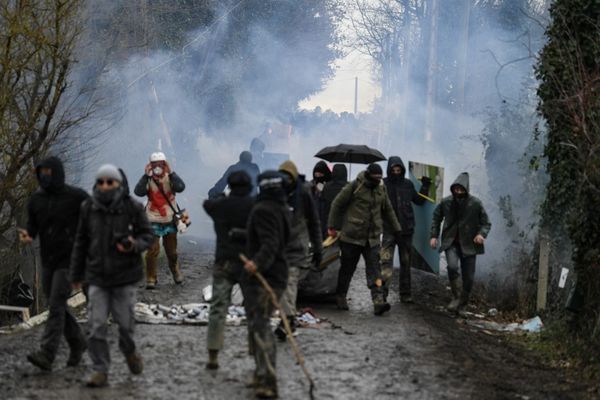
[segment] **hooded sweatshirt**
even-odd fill
[[[395,213],[403,229],[403,235],[412,235],[414,232],[415,221],[412,203],[419,205],[423,205],[426,200],[416,192],[415,188],[411,180],[405,177],[406,171],[405,165],[400,157],[396,156],[391,156],[388,161],[387,172],[387,176],[384,181],[389,197]],[[402,170],[401,176],[397,177],[392,174],[392,167],[399,166]],[[428,195],[429,185],[422,185],[420,192],[426,196]],[[385,231],[390,233],[390,228],[386,223]]]
[[[451,186],[459,185],[463,187],[467,193],[465,198],[459,201],[452,195],[445,197],[434,211],[431,228],[430,238],[439,238],[441,224],[443,223],[440,251],[444,251],[454,245],[459,245],[464,256],[470,256],[484,253],[484,246],[473,243],[474,237],[480,234],[486,238],[491,228],[491,224],[487,214],[480,200],[469,193],[469,174],[465,172],[460,174]]]
[[[81,203],[89,197],[85,191],[65,184],[65,175],[62,162],[57,157],[48,157],[40,162],[36,167],[36,175],[40,182],[40,168],[48,168],[52,170],[51,179],[44,183],[44,187],[38,188],[31,196],[28,202],[28,220],[26,229],[31,237],[39,236],[41,257],[43,267],[53,269],[68,268],[80,213]]]
[[[237,171],[244,171],[251,177],[252,187],[251,195],[255,196],[258,193],[257,188],[257,178],[260,173],[258,165],[252,162],[253,156],[249,151],[243,151],[239,157],[239,162],[229,166],[222,176],[209,191],[208,194],[209,199],[215,198],[223,194],[224,191],[227,186],[227,180],[230,174]]]

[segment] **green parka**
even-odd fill
[[[479,234],[486,238],[491,228],[491,224],[487,214],[480,200],[469,193],[469,176],[466,172],[460,174],[451,186],[460,185],[466,190],[467,196],[461,205],[454,199],[452,195],[444,198],[434,211],[430,234],[430,238],[438,238],[440,233],[440,227],[443,220],[443,225],[440,252],[444,251],[453,245],[456,239],[460,244],[463,255],[468,256],[484,253],[484,246],[475,244],[473,240]]]
[[[381,182],[377,187],[370,188],[365,185],[365,172],[361,172],[355,181],[348,183],[336,197],[332,203],[327,226],[341,231],[340,241],[363,246],[375,247],[380,244],[380,236],[383,231],[383,223],[384,219],[392,228],[394,232],[402,230],[389,199],[385,185]]]

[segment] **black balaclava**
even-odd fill
[[[45,191],[49,193],[55,193],[64,188],[65,182],[65,176],[63,164],[59,158],[51,156],[41,161],[36,167],[36,173],[39,185]],[[51,175],[44,175],[40,173],[41,168],[47,168],[51,169],[52,173]]]
[[[377,165],[379,164],[371,163],[373,164],[369,164],[366,170],[365,177],[366,178],[365,185],[370,188],[374,188],[378,186],[381,182],[381,178],[376,179],[372,177],[374,176],[372,175],[378,175],[382,176],[383,172],[381,166]]]
[[[228,175],[227,182],[231,190],[231,195],[236,196],[246,196],[251,192],[253,187],[250,176],[244,171],[236,171]]]
[[[388,180],[394,183],[399,183],[403,181],[404,180],[405,172],[407,171],[405,171],[403,166],[399,164],[393,164],[389,170],[388,179]],[[402,168],[400,174],[395,174],[391,172],[393,167],[398,167]]]
[[[463,205],[465,201],[468,196],[468,192],[464,191],[466,192],[459,194],[454,191],[454,187],[459,186],[463,188],[462,185],[454,184],[451,188],[453,199],[457,204],[462,205]]]
[[[313,169],[313,180],[317,183],[324,183],[330,181],[332,177],[332,174],[327,165],[324,161],[320,161],[318,162],[317,162]],[[315,175],[316,172],[319,172],[323,174],[323,176],[317,178]]]
[[[285,204],[287,195],[284,189],[284,178],[282,173],[272,170],[268,170],[258,175],[258,181],[259,191],[258,200],[273,200]]]

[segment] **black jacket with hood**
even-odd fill
[[[328,218],[330,212],[331,206],[335,198],[348,182],[348,172],[346,166],[343,164],[334,164],[332,171],[332,177],[330,181],[326,183],[323,192],[323,197],[325,201],[325,214]],[[327,218],[325,221],[325,232],[327,229]]]
[[[40,186],[31,196],[28,203],[28,220],[26,229],[31,237],[39,236],[40,240],[41,259],[43,267],[53,269],[68,268],[79,218],[81,203],[89,197],[85,191],[65,184],[65,176],[62,162],[57,157],[48,157],[40,162],[35,168],[39,182],[41,168],[48,168],[52,169],[51,181],[44,185],[40,182]]]
[[[387,172],[387,176],[384,180],[390,200],[396,215],[403,229],[402,232],[403,235],[412,235],[414,232],[415,221],[412,203],[419,205],[423,205],[426,200],[418,194],[411,180],[405,177],[406,169],[404,164],[401,158],[397,156],[391,156],[388,161]],[[391,172],[393,166],[400,166],[402,170],[401,177],[397,178],[393,177]],[[429,185],[421,185],[420,193],[426,196],[428,195]],[[386,233],[391,233],[390,227],[387,225],[383,226]]]
[[[227,179],[233,172],[240,171],[246,172],[250,177],[253,185],[251,193],[254,197],[257,193],[257,178],[260,173],[260,170],[258,165],[252,162],[252,154],[248,151],[243,151],[239,157],[239,162],[228,167],[222,176],[209,191],[208,194],[209,199],[215,198],[222,194],[227,186]]]
[[[142,204],[130,197],[129,188],[125,174],[121,171],[123,179],[121,186],[110,204],[106,205],[99,201],[95,186],[93,196],[81,205],[81,214],[76,239],[71,259],[70,272],[71,282],[85,282],[102,287],[113,287],[136,283],[143,278],[143,267],[141,255],[150,245],[154,239],[153,233]],[[118,251],[116,243],[128,236],[132,236],[136,240],[132,252],[124,253]]]
[[[327,229],[327,224],[328,212],[323,190],[325,185],[332,179],[332,173],[327,165],[323,160],[316,163],[313,169],[313,179],[310,183],[310,190],[320,222],[322,237],[325,237]],[[324,175],[318,179],[315,176],[316,171]]]
[[[249,217],[247,227],[248,236],[247,249],[247,256],[255,262],[259,271],[274,289],[285,289],[287,285],[288,273],[288,264],[285,252],[290,237],[291,223],[291,215],[285,200],[285,194],[282,190],[281,193],[260,193]],[[256,279],[245,274],[251,284],[259,284]]]

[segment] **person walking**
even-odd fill
[[[212,199],[222,195],[227,185],[227,180],[230,174],[237,171],[243,171],[250,176],[252,187],[251,195],[255,196],[257,193],[257,178],[260,172],[258,165],[252,162],[253,158],[252,153],[248,151],[243,151],[239,157],[239,162],[228,167],[223,175],[208,192],[209,199]]]
[[[178,260],[177,245],[177,239],[178,229],[174,218],[177,207],[175,194],[183,192],[185,188],[185,183],[171,168],[164,153],[160,152],[151,153],[149,162],[145,168],[145,172],[136,185],[134,192],[139,197],[148,197],[146,212],[154,233],[154,239],[145,256],[146,266],[146,289],[154,289],[157,283],[158,257],[160,253],[160,242],[161,238],[173,279],[176,284],[181,284],[184,280]]]
[[[89,388],[107,386],[110,361],[109,345],[107,340],[108,330],[107,320],[110,313],[119,330],[119,347],[124,355],[131,373],[140,374],[144,367],[133,338],[135,322],[134,315],[134,306],[136,302],[136,285],[143,277],[141,253],[148,249],[153,239],[153,233],[142,205],[130,197],[126,178],[122,171],[113,165],[107,164],[100,167],[96,175],[96,182],[93,189],[93,196],[82,204],[81,213],[70,264],[70,280],[74,289],[79,289],[84,281],[89,284],[88,295],[88,304],[89,354],[93,364],[93,372],[86,383]]]
[[[387,300],[393,273],[393,258],[396,246],[398,247],[400,262],[399,286],[400,300],[404,303],[412,303],[411,288],[412,241],[415,223],[413,204],[420,206],[424,204],[426,200],[424,196],[428,196],[431,180],[427,177],[421,177],[422,184],[419,192],[416,191],[413,183],[405,177],[406,169],[402,159],[396,155],[388,158],[387,176],[384,180],[388,195],[397,218],[403,229],[401,235],[395,235],[390,226],[384,223],[384,231],[382,241],[381,256],[382,275],[384,283],[384,296]]]
[[[59,347],[61,337],[64,336],[70,349],[67,366],[75,366],[79,364],[87,345],[81,329],[66,303],[71,293],[71,288],[68,277],[68,269],[79,218],[81,205],[89,196],[85,191],[65,184],[65,174],[63,164],[58,157],[47,157],[36,166],[36,176],[40,187],[30,196],[27,207],[28,220],[26,229],[19,229],[19,237],[22,243],[31,243],[35,237],[39,237],[42,264],[41,275],[42,288],[47,300],[48,308],[48,318],[44,328],[40,349],[27,355],[28,361],[42,370],[50,371]]]
[[[278,397],[276,369],[276,348],[274,336],[270,324],[270,319],[275,307],[265,289],[254,275],[258,270],[272,288],[278,300],[286,288],[288,276],[288,265],[285,254],[286,245],[290,237],[290,214],[286,201],[286,194],[283,187],[283,175],[275,171],[266,171],[260,175],[258,180],[260,191],[249,218],[247,226],[248,237],[247,246],[247,254],[249,258],[244,264],[245,274],[243,274],[244,305],[246,310],[249,334],[249,349],[254,358],[256,367],[252,384],[257,398],[274,398]]]
[[[247,221],[255,200],[251,194],[253,187],[251,178],[245,171],[235,171],[228,176],[227,183],[231,189],[228,196],[223,195],[217,198],[204,201],[203,206],[208,215],[213,219],[216,236],[216,244],[215,261],[213,269],[212,295],[210,309],[207,338],[207,345],[209,356],[206,369],[219,369],[218,354],[223,347],[224,339],[225,321],[231,301],[231,293],[235,284],[241,284],[241,278],[244,271],[239,255],[244,252],[246,243],[246,229]]]
[[[346,166],[343,164],[335,164],[332,169],[332,175],[331,180],[327,182],[324,186],[323,191],[323,196],[325,204],[325,214],[327,217],[325,223],[325,233],[327,229],[327,221],[333,201],[335,198],[348,182],[348,172]]]
[[[450,187],[452,195],[444,198],[434,211],[430,234],[430,246],[434,249],[439,248],[440,252],[444,251],[446,256],[449,281],[452,293],[452,299],[447,307],[450,312],[455,312],[468,304],[473,286],[477,255],[484,254],[484,243],[491,228],[491,224],[481,201],[476,197],[470,194],[469,185],[469,176],[467,172],[462,172]],[[462,275],[462,293],[459,287],[458,278]],[[441,235],[441,243],[439,242],[440,230],[443,221],[443,228]]]
[[[386,188],[382,181],[383,171],[378,164],[373,163],[368,165],[367,169],[359,174],[356,180],[345,186],[332,203],[331,210],[329,215],[328,232],[330,236],[335,237],[341,230],[339,239],[341,252],[341,264],[336,292],[336,302],[339,309],[348,310],[347,295],[351,280],[361,255],[365,258],[367,285],[371,292],[375,315],[380,315],[389,310],[390,306],[384,298],[380,265],[380,237],[382,233],[384,220],[391,226],[391,230],[399,237],[401,233],[401,228],[389,199]]]
[[[282,306],[293,332],[296,328],[296,304],[298,288],[298,283],[308,275],[311,265],[320,265],[323,252],[321,230],[317,208],[312,198],[309,185],[304,181],[304,177],[300,175],[295,164],[288,160],[280,165],[279,171],[284,177],[284,187],[287,193],[287,202],[292,212],[290,237],[285,252],[289,267],[287,286],[282,298]],[[282,320],[275,332],[278,339],[283,340],[287,337]]]

